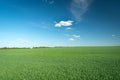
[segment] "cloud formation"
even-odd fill
[[[80,39],[80,35],[73,35],[73,38]]]
[[[60,21],[60,22],[55,24],[55,27],[59,27],[66,26],[67,27],[68,26],[72,26],[72,25],[74,21],[69,20],[67,21]]]
[[[72,37],[68,39],[71,41],[77,40],[80,39],[80,35],[72,35]]]
[[[88,10],[88,8],[93,0],[72,0],[71,4],[70,7],[71,5],[70,10],[71,12],[77,21],[80,21],[81,20],[81,16]]]
[[[70,41],[74,41],[76,39],[73,38],[69,38]]]

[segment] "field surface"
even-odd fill
[[[0,80],[120,80],[120,47],[74,47],[72,48],[48,48],[30,49],[0,49]]]

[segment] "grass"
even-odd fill
[[[120,47],[74,47],[72,48],[48,48],[30,49],[0,49],[0,80],[120,80]]]

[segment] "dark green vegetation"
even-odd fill
[[[0,49],[0,80],[120,80],[120,47],[75,47],[73,48],[49,48],[31,49]]]

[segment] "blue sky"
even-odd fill
[[[120,46],[120,4],[119,6],[120,1],[118,0],[67,0],[0,0],[0,47],[23,47],[44,46]]]

